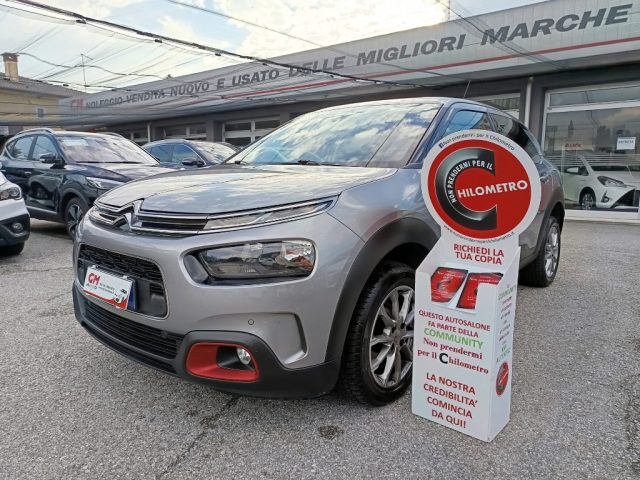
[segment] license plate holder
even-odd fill
[[[125,276],[121,276],[113,274],[92,266],[87,269],[83,286],[83,290],[86,294],[98,299],[119,309],[124,310],[128,308],[130,303],[133,290],[133,281]],[[135,308],[135,293],[134,293],[132,307]]]

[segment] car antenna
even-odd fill
[[[465,90],[463,97],[463,99],[465,99],[467,95],[471,82],[471,80],[469,79],[466,87]]]

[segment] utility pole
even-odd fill
[[[82,64],[83,76],[84,88],[86,94],[87,91],[87,86],[85,69],[84,56],[83,52],[82,54],[81,52],[81,60]]]

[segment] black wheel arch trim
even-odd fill
[[[90,208],[92,203],[85,193],[78,189],[74,187],[69,187],[60,192],[60,199],[58,203],[58,213],[60,217],[64,220],[64,209],[66,205],[71,198],[76,197],[87,204]]]
[[[328,362],[341,359],[348,329],[359,298],[368,280],[383,259],[399,246],[406,244],[417,244],[423,247],[427,251],[431,251],[439,236],[425,222],[416,218],[402,218],[384,226],[379,230],[367,241],[358,254],[350,269],[338,301],[331,328],[325,359]]]

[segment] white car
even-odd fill
[[[638,206],[638,193],[640,189],[640,180],[631,171],[628,165],[621,163],[611,163],[605,160],[600,160],[589,162],[583,155],[576,155],[561,168],[565,197],[565,201],[577,204],[584,210],[599,209],[609,209],[619,207],[627,207]]]
[[[16,185],[10,182],[0,172],[0,255],[5,254],[12,254],[16,255],[21,253],[29,236],[30,228],[30,217],[24,202],[21,189]]]

